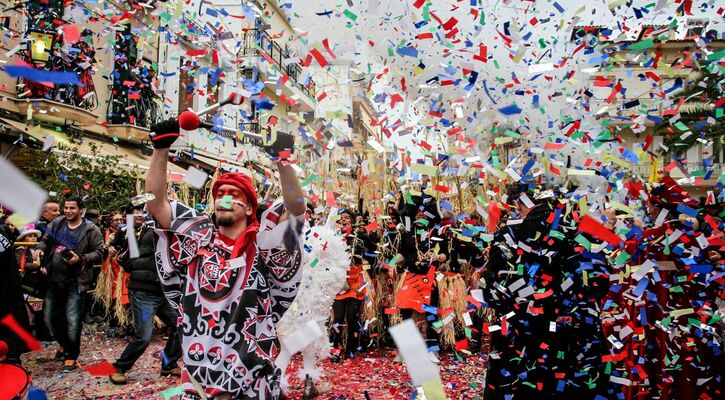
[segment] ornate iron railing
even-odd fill
[[[316,98],[316,88],[315,83],[311,78],[306,85],[300,81],[302,73],[302,69],[299,64],[293,63],[286,65],[284,61],[291,57],[290,53],[271,38],[271,37],[266,31],[254,30],[249,30],[243,33],[244,46],[242,50],[242,55],[258,55],[261,50],[271,59],[279,71],[287,75],[297,88],[309,97]]]
[[[147,128],[161,119],[161,111],[159,105],[155,100],[156,96],[150,89],[141,89],[139,92],[139,98],[128,98],[128,87],[110,85],[109,88],[110,95],[107,111],[107,121],[112,124],[127,124]]]

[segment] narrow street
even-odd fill
[[[121,386],[112,385],[106,376],[92,376],[82,368],[68,373],[61,373],[62,363],[54,360],[55,345],[45,341],[43,350],[26,354],[23,359],[23,365],[33,376],[33,386],[46,392],[48,399],[173,399],[179,397],[164,396],[164,391],[178,387],[178,379],[159,377],[160,353],[164,343],[162,336],[155,334],[151,345],[129,374],[129,384]],[[319,399],[365,399],[365,391],[371,400],[382,399],[408,399],[415,393],[403,364],[393,362],[395,355],[394,350],[375,350],[340,363],[324,362],[325,375],[318,387],[322,393]],[[480,399],[484,376],[483,360],[477,356],[471,356],[465,359],[441,355],[441,375],[446,386],[449,399]],[[105,333],[97,331],[96,325],[84,326],[83,349],[79,361],[83,368],[96,365],[104,361],[112,362],[122,351],[127,340],[118,338],[107,338]],[[290,382],[289,399],[302,399],[303,386],[296,375],[302,360],[297,356],[288,371]]]

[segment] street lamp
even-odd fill
[[[55,39],[55,34],[42,31],[37,31],[31,30],[29,32],[31,60],[36,64],[44,64],[49,60],[50,52],[52,49]]]

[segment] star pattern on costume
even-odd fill
[[[271,360],[277,353],[276,335],[273,321],[269,317],[272,307],[272,301],[268,298],[258,298],[258,307],[246,307],[249,317],[246,321],[242,329],[244,339],[249,345],[249,351],[253,351],[262,358]],[[262,313],[257,312],[261,309]]]
[[[230,287],[230,281],[232,277],[232,272],[226,268],[226,261],[216,253],[211,253],[208,258],[205,258],[199,276],[200,288],[212,293],[217,293]]]

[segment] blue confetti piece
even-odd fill
[[[437,314],[437,309],[436,307],[424,304],[425,305],[422,305],[423,310],[429,313],[433,314]]]
[[[513,115],[520,114],[522,110],[516,104],[512,104],[498,109],[499,112],[505,115]]]
[[[636,297],[640,298],[646,289],[649,283],[649,279],[646,277],[641,280],[638,283],[634,290],[633,289],[633,293]]]
[[[713,270],[713,265],[701,264],[697,264],[699,265],[694,265],[690,266],[690,271],[691,273],[700,274],[707,274],[712,272]]]
[[[558,12],[563,13],[565,11],[563,7],[557,2],[554,2],[553,5],[556,9]]]
[[[407,56],[415,58],[418,56],[418,52],[415,48],[408,46],[410,47],[400,47],[396,49],[396,51],[399,55],[403,56]]]
[[[3,68],[8,75],[15,78],[23,78],[37,82],[44,82],[58,84],[69,84],[77,86],[81,84],[80,83],[78,76],[75,72],[61,71],[52,71],[42,70],[30,67],[14,65],[15,66],[7,66]]]
[[[680,213],[682,213],[694,218],[696,218],[698,213],[698,210],[687,206],[683,204],[678,204],[677,211]]]
[[[37,387],[30,387],[27,394],[27,399],[30,400],[47,400],[47,394],[41,389]]]

